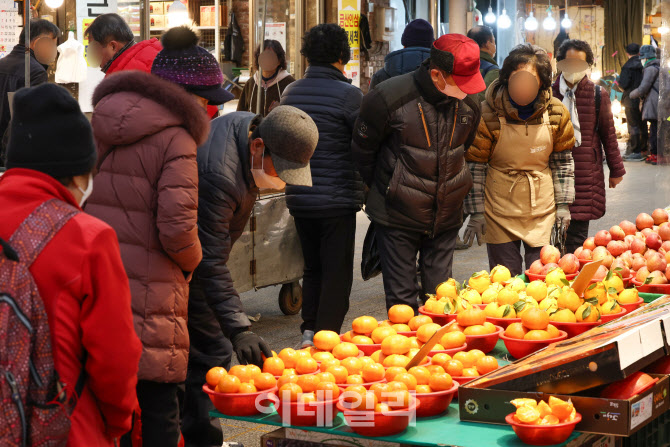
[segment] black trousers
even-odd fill
[[[646,151],[649,137],[647,123],[642,120],[642,114],[639,108],[639,101],[631,101],[631,106],[626,106],[625,111],[629,133],[629,141],[630,147],[633,153],[639,153]]]
[[[177,447],[180,437],[178,393],[179,383],[163,383],[139,380],[136,389],[141,413],[142,443],[143,447]],[[132,447],[130,434],[125,434],[121,440],[121,447]]]
[[[516,276],[524,272],[523,264],[525,260],[526,270],[536,260],[540,258],[540,252],[542,247],[531,247],[524,242],[524,257],[521,256],[521,240],[498,244],[487,243],[487,250],[490,269],[492,269],[497,265],[502,265],[507,267],[510,271],[512,277]]]
[[[192,286],[189,298],[188,313],[188,328],[190,340],[190,347],[188,368],[183,399],[182,424],[182,433],[187,447],[221,447],[223,440],[223,434],[219,420],[215,418],[210,418],[209,413],[214,408],[209,398],[202,390],[207,371],[215,366],[221,366],[230,369],[233,349],[231,342],[225,337],[219,324],[213,312],[207,303],[201,289]]]
[[[649,135],[649,139],[650,153],[653,155],[657,155],[658,139],[658,120],[651,120],[649,121],[645,121],[645,127],[647,122],[651,123],[650,124]]]
[[[418,307],[417,298],[421,290],[418,283],[417,272],[417,255],[420,254],[419,260],[422,286],[423,290],[433,293],[438,285],[452,276],[453,255],[458,235],[459,228],[442,233],[432,238],[422,233],[409,231],[377,225],[377,240],[383,277],[387,309],[396,304],[407,304],[417,311]]]
[[[339,333],[349,307],[349,301],[353,280],[353,265],[356,225],[356,214],[352,213],[343,216],[330,218],[306,218],[298,217],[294,219],[304,258],[302,319],[301,331],[310,330],[316,332],[322,330],[331,330]]]
[[[566,234],[566,249],[567,253],[573,253],[579,247],[583,245],[584,241],[588,238],[589,226],[590,221],[585,221],[571,220],[571,221]]]

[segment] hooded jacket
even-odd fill
[[[639,99],[631,100],[629,96],[631,91],[638,88],[643,78],[643,67],[641,63],[639,55],[635,55],[628,59],[621,69],[621,73],[618,82],[619,86],[624,90],[622,101],[622,104],[626,107],[639,107]]]
[[[248,134],[260,121],[253,113],[238,112],[219,117],[211,122],[211,131],[208,139],[198,150],[199,201],[198,222],[199,237],[203,247],[203,259],[196,271],[191,286],[191,299],[207,302],[212,309],[224,333],[228,338],[240,331],[249,328],[251,324],[244,311],[239,295],[236,290],[227,264],[233,244],[241,235],[250,216],[259,191],[254,182],[251,170]]]
[[[72,391],[84,367],[86,373],[84,387],[70,418],[71,424],[67,447],[114,447],[114,438],[119,438],[131,428],[131,417],[137,404],[136,391],[138,364],[142,347],[133,328],[128,281],[121,259],[116,233],[109,225],[81,211],[70,219],[42,250],[30,268],[47,312],[55,368],[62,382],[69,384]],[[35,208],[48,200],[58,199],[78,209],[78,203],[68,189],[49,175],[34,170],[15,168],[7,171],[0,179],[0,237],[6,241]]]
[[[474,103],[449,97],[438,91],[431,80],[428,59],[414,72],[392,78],[378,86],[364,98],[353,136],[353,153],[362,177],[370,189],[365,210],[374,222],[386,226],[434,236],[462,225],[462,203],[472,184],[471,176],[464,162],[464,155],[473,140],[479,120],[479,110]]]
[[[575,93],[577,110],[581,132],[581,145],[572,150],[575,168],[575,200],[570,208],[572,220],[584,221],[595,220],[603,216],[606,210],[606,194],[603,164],[603,150],[610,172],[610,178],[622,177],[626,173],[618,146],[609,97],[605,90],[601,92],[600,116],[596,116],[595,95],[595,84],[585,76],[580,82]],[[560,76],[553,86],[553,96],[562,102],[563,96],[560,92]]]
[[[272,108],[280,104],[282,94],[288,85],[296,80],[285,70],[281,69],[276,76],[266,83],[261,80],[260,84],[262,88],[258,88],[260,78],[262,74],[259,69],[245,85],[238,102],[237,111],[242,111],[256,113],[258,96],[259,90],[261,93],[261,115],[266,117]]]
[[[105,70],[105,75],[108,76],[117,72],[129,70],[137,70],[150,73],[154,60],[159,52],[163,49],[160,41],[156,38],[151,38],[134,44],[115,56],[109,67]]]
[[[630,93],[630,98],[635,100],[639,98],[643,100],[642,111],[642,119],[651,121],[658,120],[659,84],[660,63],[659,59],[654,59],[646,63],[643,70],[643,78],[638,88],[637,88]]]
[[[369,89],[372,90],[380,83],[390,78],[411,72],[415,70],[420,66],[422,62],[430,57],[430,48],[416,47],[408,47],[389,53],[385,58],[385,62],[384,67],[376,72],[373,76],[370,83]]]
[[[135,328],[143,346],[138,378],[142,380],[172,383],[185,381],[189,344],[187,325],[188,279],[201,260],[201,248],[197,230],[198,184],[196,157],[196,146],[206,140],[210,122],[203,109],[181,87],[146,73],[131,71],[117,74],[104,80],[94,92],[93,103],[95,107],[92,123],[99,156],[99,172],[95,178],[94,191],[86,206],[86,211],[110,224],[118,234],[123,261],[130,283]]]

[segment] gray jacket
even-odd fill
[[[643,79],[639,87],[630,93],[630,99],[643,98],[642,113],[642,120],[658,120],[659,85],[660,62],[658,58],[646,63],[643,72]]]

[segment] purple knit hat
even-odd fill
[[[211,105],[220,105],[234,98],[233,94],[222,88],[223,75],[216,59],[204,48],[198,45],[199,37],[189,26],[180,26],[168,30],[161,39],[163,50],[158,53],[152,65],[151,73],[164,79],[180,85],[189,92],[207,99]]]

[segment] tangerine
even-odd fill
[[[278,378],[277,381],[276,386],[279,388],[288,383],[297,383],[298,378],[298,374],[292,374],[288,375],[284,375]]]
[[[313,339],[314,347],[321,350],[328,351],[332,351],[334,347],[341,343],[340,337],[335,331],[322,330],[315,333]]]
[[[332,352],[335,358],[342,360],[348,357],[354,357],[358,356],[359,348],[355,344],[348,342],[343,342],[334,347]]]
[[[260,374],[254,378],[254,384],[258,390],[265,390],[270,389],[276,386],[277,380],[273,374],[265,372]]]
[[[409,369],[408,373],[414,376],[417,380],[417,384],[422,385],[428,385],[429,381],[431,375],[430,370],[423,366],[416,366]]]
[[[464,368],[469,368],[475,365],[476,359],[468,352],[462,351],[454,354],[453,359],[459,361],[463,364]]]
[[[472,307],[461,312],[457,314],[457,323],[460,325],[465,327],[479,325],[483,325],[486,321],[486,314],[483,310],[476,307]]]
[[[393,335],[386,338],[382,341],[381,346],[382,353],[386,355],[399,354],[405,354],[409,352],[411,343],[408,337],[401,335]]]
[[[304,374],[310,374],[316,372],[319,368],[318,362],[312,358],[302,358],[297,361],[296,367],[296,371],[299,375]]]
[[[450,349],[457,348],[463,346],[466,342],[466,337],[464,333],[459,331],[453,332],[448,332],[441,337],[440,344],[446,349]]]
[[[391,306],[391,308],[388,311],[388,316],[390,321],[395,324],[405,324],[409,322],[414,315],[414,310],[410,306],[402,304]]]
[[[385,396],[385,403],[392,409],[397,409],[404,408],[408,407],[411,400],[410,394],[408,390],[395,390],[387,393],[387,396]]]
[[[548,404],[551,409],[553,415],[555,415],[558,419],[562,421],[568,419],[573,411],[574,407],[571,401],[565,401],[554,396],[550,396],[548,400]]]
[[[415,376],[409,373],[400,373],[393,378],[394,382],[399,382],[404,383],[407,387],[407,389],[412,391],[416,389],[418,382]]]
[[[387,391],[387,384],[385,383],[375,383],[370,386],[369,391],[373,392],[377,397],[380,402],[382,399],[383,394]]]
[[[509,325],[505,331],[505,336],[510,338],[519,339],[523,339],[526,334],[528,333],[528,329],[524,327],[521,322],[516,322]]]
[[[286,401],[297,402],[299,397],[302,392],[300,386],[295,383],[287,383],[280,387],[278,391],[278,396],[282,401]]]
[[[440,373],[430,376],[428,384],[431,390],[436,391],[443,391],[451,389],[453,386],[453,380],[451,376],[447,373]]]
[[[334,359],[334,357],[331,352],[323,351],[319,352],[317,352],[312,355],[312,358],[318,362],[322,362],[326,360],[333,359]]]
[[[406,355],[393,354],[386,357],[383,362],[383,366],[387,367],[396,366],[400,366],[404,367],[410,360]]]
[[[418,328],[416,335],[418,340],[424,343],[428,341],[441,327],[441,326],[435,323],[429,323]]]
[[[232,375],[228,374],[229,375],[222,376],[216,388],[216,392],[227,393],[236,393],[239,391],[242,381],[236,376]]]
[[[556,322],[569,323],[574,323],[577,321],[574,313],[570,309],[564,308],[566,309],[561,309],[557,311],[550,315],[550,321]]]
[[[486,321],[483,326],[486,328],[488,333],[490,334],[494,333],[498,331],[498,329],[493,323]]]
[[[486,356],[477,360],[475,366],[478,372],[483,375],[495,370],[499,368],[498,362],[494,357],[490,356]]]
[[[269,357],[264,361],[263,366],[262,372],[269,373],[275,376],[281,376],[285,368],[283,360],[279,357]]]
[[[454,359],[447,361],[445,368],[446,372],[453,377],[461,377],[463,374],[464,367],[461,361]]]
[[[431,359],[431,364],[433,365],[444,366],[448,361],[452,359],[452,358],[449,354],[443,353],[439,353],[434,355]]]
[[[425,394],[432,393],[433,391],[430,387],[429,385],[417,385],[416,390],[415,389],[416,394]]]
[[[317,386],[320,382],[320,378],[316,375],[310,374],[308,375],[303,375],[298,377],[297,383],[305,393],[310,393],[316,391]]]
[[[255,379],[258,375],[262,373],[262,370],[257,365],[253,364],[248,364],[247,366],[246,364],[248,372],[251,376],[251,380]]]
[[[206,382],[211,388],[215,388],[219,383],[221,378],[227,374],[226,370],[222,367],[213,367],[207,372],[206,377]]]
[[[404,367],[398,366],[393,366],[386,369],[385,374],[385,378],[387,382],[392,382],[397,375],[403,373],[407,373],[407,371]]]
[[[284,363],[284,368],[295,368],[298,358],[298,354],[294,349],[290,348],[284,348],[279,352],[278,356]]]
[[[488,328],[483,325],[472,325],[474,326],[469,326],[465,328],[464,333],[464,335],[469,336],[476,336],[487,335],[490,333]]]
[[[432,364],[426,367],[429,371],[431,375],[435,374],[444,373],[446,372],[444,368],[443,367],[439,365]]]
[[[473,368],[467,368],[463,369],[462,377],[479,377],[480,374],[479,373],[476,368],[472,367]]]
[[[351,342],[354,336],[359,335],[352,330],[353,331],[348,331],[343,334],[341,338],[341,341],[344,342]]]
[[[319,382],[327,382],[336,383],[336,380],[334,375],[330,372],[321,372],[315,375],[319,378]]]
[[[258,392],[258,390],[254,384],[252,383],[241,383],[238,392],[240,394],[245,394],[254,393]]]
[[[346,387],[343,393],[342,398],[344,402],[351,404],[351,403],[360,402],[363,396],[367,395],[367,390],[361,385],[351,385]]]
[[[408,324],[410,331],[414,331],[418,330],[419,327],[424,325],[427,324],[433,323],[433,322],[432,318],[426,315],[419,315],[411,318]]]
[[[363,367],[363,364],[360,358],[354,357],[349,357],[342,360],[340,365],[347,369],[349,375],[360,374]]]
[[[540,401],[537,406],[537,408],[540,414],[540,417],[543,418],[548,415],[552,415],[552,411],[548,404],[544,401]]]
[[[373,363],[375,364],[365,366],[361,372],[363,379],[367,382],[375,382],[384,379],[386,372],[382,364]]]
[[[548,331],[544,330],[531,330],[524,336],[524,340],[546,340],[551,339],[551,336]]]
[[[588,303],[584,303],[575,313],[577,322],[597,322],[600,318],[600,312],[598,308],[592,304]]]
[[[233,365],[230,369],[228,374],[239,378],[241,382],[248,382],[253,379],[253,370],[249,369],[247,365]]]
[[[546,330],[549,323],[549,315],[543,310],[533,307],[531,307],[524,311],[521,317],[522,323],[525,327],[531,330]]]
[[[364,380],[361,375],[358,374],[348,375],[346,383],[350,385],[354,385],[363,384]]]
[[[340,388],[335,383],[331,382],[327,382],[321,381],[317,386],[316,396],[318,400],[333,400],[338,398],[340,394]]]
[[[524,424],[535,425],[539,423],[540,419],[540,415],[539,411],[535,408],[530,406],[523,406],[518,408],[515,414],[519,421]]]
[[[393,335],[395,335],[398,333],[391,327],[377,327],[371,334],[371,338],[375,344],[381,344],[384,339]]]
[[[548,324],[546,331],[549,333],[551,338],[556,338],[561,336],[561,334],[559,330],[553,325],[552,324]]]
[[[540,425],[555,425],[560,423],[559,418],[552,414],[543,417],[539,424]]]
[[[303,403],[306,404],[310,404],[316,402],[317,399],[315,393],[303,393],[299,395],[298,400]]]
[[[349,375],[348,370],[343,366],[339,365],[337,366],[333,366],[328,368],[326,372],[331,373],[335,379],[335,383],[340,384],[345,384],[348,376]]]
[[[411,330],[411,328],[406,324],[393,324],[392,327],[395,331],[399,333],[402,332],[410,332]]]
[[[353,331],[359,334],[370,334],[379,326],[378,321],[374,317],[370,316],[360,316],[353,320],[352,325]]]
[[[352,338],[351,342],[357,345],[370,345],[374,344],[373,340],[369,337],[361,335],[357,335]]]
[[[328,368],[332,366],[338,366],[340,365],[340,361],[334,358],[332,359],[326,359],[322,361],[321,362],[320,367],[320,371],[323,372],[327,371]]]

